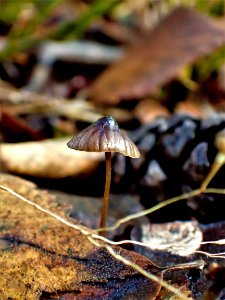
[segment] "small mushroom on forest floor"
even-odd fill
[[[109,198],[111,177],[111,152],[118,152],[132,158],[136,158],[140,157],[139,151],[134,143],[129,139],[125,133],[120,130],[118,125],[114,118],[110,116],[106,116],[99,119],[93,124],[88,127],[82,131],[68,142],[67,145],[70,148],[76,150],[92,152],[105,152],[106,168],[106,175],[105,188],[100,223],[100,228],[104,228],[106,224],[106,219],[107,215]],[[103,230],[101,235],[104,235]]]

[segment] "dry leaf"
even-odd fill
[[[155,120],[157,117],[168,116],[170,114],[167,108],[157,101],[155,100],[150,99],[147,99],[140,101],[137,105],[134,111],[134,115],[137,119],[141,121],[142,124],[146,124],[151,122]]]
[[[200,101],[202,100],[197,97],[199,96],[194,97],[194,95],[191,99],[191,97],[188,98],[184,101],[177,103],[175,110],[176,113],[181,114],[189,115],[198,118],[208,118],[216,113],[215,109],[215,105],[211,105],[209,102],[205,101]]]
[[[173,300],[180,300],[180,298],[176,295],[173,294],[169,291],[165,289],[161,289],[159,294],[156,300],[162,300],[166,299]],[[188,288],[187,284],[183,284],[183,286],[178,286],[177,284],[173,284],[173,285],[175,288],[179,288],[179,290],[181,290],[185,295],[186,293],[186,296],[190,298],[190,300],[194,299],[191,296],[191,292]]]
[[[69,137],[65,139],[52,139],[36,142],[28,142],[13,144],[1,144],[1,155],[0,160],[6,170],[15,173],[48,178],[61,178],[82,173],[87,173],[93,171],[102,159],[104,157],[99,153],[90,153],[72,150],[68,148],[66,144],[70,139]]]
[[[29,140],[30,141],[40,140],[44,138],[44,134],[39,130],[33,129],[26,121],[21,118],[6,112],[5,113],[3,108],[1,112],[0,124],[2,137],[3,137],[4,141],[9,142],[25,141]]]
[[[106,249],[94,246],[80,231],[67,226],[32,206],[26,204],[7,192],[0,190],[0,290],[1,300],[16,299],[36,300],[41,299],[51,299],[58,295],[64,297],[72,297],[68,299],[155,299],[160,289],[160,285],[145,278],[136,271],[113,258]],[[12,189],[32,201],[69,220],[65,215],[63,209],[53,196],[44,191],[39,190],[31,183],[16,177],[1,174],[1,184]],[[116,253],[137,264],[146,270],[162,277],[162,271],[144,257],[131,251],[124,250],[119,247],[112,247]],[[89,232],[93,232],[87,228],[79,226]]]
[[[177,255],[183,256],[187,256],[194,253],[200,246],[202,241],[202,232],[196,222],[188,221],[185,222],[177,221],[175,222],[166,223],[160,224],[151,224],[143,225],[141,229],[142,233],[141,241],[148,245],[150,249],[158,251],[162,251],[171,253]]]
[[[178,8],[165,19],[158,26],[144,41],[134,47],[119,61],[103,72],[93,84],[90,90],[90,98],[99,103],[116,104],[122,100],[142,98],[154,92],[161,86],[178,75],[181,68],[203,56],[209,54],[225,43],[225,35],[224,28],[218,26],[216,22],[188,8]]]

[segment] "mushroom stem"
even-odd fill
[[[106,221],[108,209],[109,197],[110,192],[111,174],[111,152],[105,152],[106,168],[106,177],[104,195],[103,204],[101,214],[100,224],[100,228],[104,228],[106,225]],[[100,234],[103,236],[104,236],[104,232],[103,230]]]

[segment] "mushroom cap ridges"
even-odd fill
[[[76,150],[92,152],[118,152],[130,157],[135,158],[141,157],[139,151],[134,143],[129,139],[125,133],[120,130],[118,125],[114,118],[110,116],[106,116],[97,120],[96,122],[88,127],[82,131],[77,135],[70,140],[67,144],[68,147]]]

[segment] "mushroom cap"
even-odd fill
[[[128,137],[125,133],[120,130],[118,125],[114,118],[110,116],[106,116],[97,120],[96,122],[85,129],[71,139],[67,144],[69,148],[82,151],[93,152],[118,152],[130,157],[135,158],[140,157],[140,153],[136,146]]]

